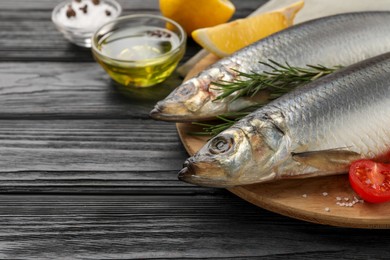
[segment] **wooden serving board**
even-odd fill
[[[250,185],[231,188],[228,190],[245,200],[258,206],[283,215],[315,223],[337,226],[360,228],[390,228],[390,203],[374,204],[358,202],[351,207],[341,206],[335,203],[341,202],[347,203],[352,201],[356,195],[350,186],[347,175],[334,176],[303,179],[277,181],[272,183]],[[188,153],[192,155],[202,147],[208,139],[204,137],[190,135],[187,133],[201,130],[196,126],[185,123],[177,123],[177,127],[179,135],[184,146]],[[187,76],[187,78],[191,77],[219,59],[215,56],[210,54],[193,67]],[[343,201],[337,201],[338,196]]]

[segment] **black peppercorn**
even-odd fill
[[[86,14],[88,10],[86,9],[88,9],[88,5],[86,4],[87,5],[83,5],[85,6],[78,8],[84,12],[82,13],[85,13]]]
[[[76,12],[74,10],[71,5],[69,5],[67,11],[66,10],[66,15],[68,18],[73,17],[77,16],[76,15]]]

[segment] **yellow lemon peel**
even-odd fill
[[[252,43],[268,36],[274,33],[284,29],[292,25],[295,17],[299,10],[301,10],[304,4],[304,1],[299,1],[284,8],[274,11],[236,20],[228,23],[222,24],[212,27],[198,29],[192,32],[193,39],[204,48],[210,52],[220,57],[225,57],[242,48]]]
[[[234,5],[228,0],[160,0],[159,2],[161,14],[179,23],[189,35],[195,30],[200,28],[209,27],[224,23],[228,21],[231,18],[235,11]]]

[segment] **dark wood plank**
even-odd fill
[[[0,9],[0,61],[61,61],[70,62],[74,61],[89,62],[94,62],[90,49],[79,47],[70,43],[57,31],[46,10],[36,10],[30,12],[26,19],[21,19],[21,12],[18,10],[4,10]],[[184,56],[183,60],[187,60],[201,48],[189,38],[188,40],[187,50]],[[158,10],[150,10],[146,13],[159,14]]]
[[[169,94],[172,89],[179,85],[182,80],[177,74],[173,74],[168,80],[155,87],[147,88],[134,88],[127,92],[125,97],[116,85],[97,63],[71,63],[51,62],[29,63],[16,63],[2,62],[0,66],[0,74],[2,78],[0,85],[0,118],[13,118],[51,116],[57,118],[87,118],[146,118],[156,102]]]
[[[72,46],[69,50],[58,42],[47,16],[53,2],[41,0],[32,5],[22,1],[3,2],[5,15],[0,17],[6,23],[0,23],[0,32],[3,25],[4,41],[4,51],[13,55],[20,55],[21,60],[28,60],[30,56],[22,51],[31,47],[35,52],[43,49],[44,44],[51,47],[48,56],[59,50],[63,53],[52,62],[37,62],[41,57],[32,57],[34,62],[0,62],[0,73],[3,77],[0,86],[0,119],[4,119],[0,125],[0,154],[2,158],[0,165],[0,192],[12,192],[91,193],[98,192],[156,194],[175,194],[214,193],[218,190],[192,186],[179,182],[176,178],[177,172],[187,155],[182,147],[173,124],[149,121],[148,113],[157,101],[164,97],[182,81],[176,74],[159,86],[145,89],[134,89],[123,94],[95,62],[62,62],[68,58],[65,54],[69,51],[77,55],[79,48]],[[142,1],[127,1],[124,5],[126,10],[133,8],[155,8],[150,2],[146,4]],[[30,8],[30,16],[22,17],[18,4],[23,8]],[[242,9],[248,13],[254,5],[252,0],[252,4]],[[34,37],[32,41],[23,41],[28,34]],[[18,30],[4,31],[15,26]]]
[[[0,257],[10,259],[62,259],[66,258],[99,259],[133,259],[146,258],[157,259],[161,258],[178,259],[202,257],[224,259],[236,257],[260,259],[328,259],[344,258],[355,259],[382,259],[390,253],[390,249],[383,242],[390,238],[389,232],[382,230],[359,230],[325,227],[286,218],[249,205],[234,197],[197,196],[184,198],[176,196],[50,196],[4,196],[0,196]]]
[[[1,2],[2,10],[18,10],[22,11],[27,10],[46,10],[50,11],[59,3],[64,0],[33,0],[35,1],[27,0],[2,0]],[[158,10],[158,0],[117,0],[121,5],[125,11],[128,10],[132,10],[136,11],[143,10]],[[247,0],[243,1],[237,0],[231,0],[237,7],[237,13],[243,12],[247,12],[260,5],[266,2],[268,0]]]
[[[65,40],[55,27],[51,21],[51,11],[60,0],[53,1],[49,0],[30,1],[28,0],[4,0],[0,2],[0,61],[93,61],[90,50],[75,46]],[[118,0],[123,7],[123,15],[138,13],[148,13],[159,14],[158,0]],[[235,0],[234,2],[238,8],[233,18],[245,17],[260,5],[266,2],[266,0],[251,0],[241,1]],[[201,48],[190,39],[184,60],[188,59]]]
[[[186,154],[178,138],[174,124],[149,120],[148,113],[155,102],[169,93],[181,80],[176,74],[158,88],[135,89],[124,96],[98,65],[94,63],[89,50],[76,47],[65,41],[50,22],[50,12],[59,0],[1,0],[0,5],[0,234],[0,259],[137,259],[141,258],[160,259],[194,259],[203,258],[226,259],[379,259],[390,254],[386,241],[390,233],[383,230],[355,230],[321,226],[290,219],[253,206],[221,189],[201,188],[180,182],[175,178]],[[158,0],[119,0],[124,6],[125,14],[140,12],[158,13]],[[234,1],[239,8],[235,17],[244,17],[265,0]],[[200,48],[190,39],[184,61]]]
[[[187,156],[177,135],[176,129],[173,124],[158,122],[151,120],[132,120],[128,119],[116,120],[84,120],[0,120],[0,192],[41,192],[62,193],[66,192],[79,193],[111,193],[174,194],[215,193],[216,189],[203,188],[186,184],[177,180],[177,174]]]
[[[63,0],[40,0],[36,1],[22,0],[5,0],[0,2],[0,61],[93,61],[91,53],[89,49],[81,48],[74,45],[65,40],[55,27],[51,20],[51,13],[55,6]],[[123,6],[123,15],[139,12],[158,13],[158,0],[149,0],[145,1],[139,0],[119,0],[118,2]]]

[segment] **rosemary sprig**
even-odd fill
[[[288,92],[294,88],[305,84],[319,78],[332,73],[336,70],[341,68],[341,66],[329,67],[318,65],[309,65],[305,68],[297,67],[292,66],[286,62],[285,65],[269,59],[269,62],[259,62],[263,65],[269,68],[270,70],[259,73],[255,72],[247,73],[235,70],[238,76],[237,79],[231,82],[227,81],[211,82],[217,89],[223,92],[214,100],[220,100],[228,97],[232,97],[232,101],[244,96],[255,96],[259,91],[267,89],[273,94],[277,94],[274,98]]]
[[[266,89],[270,91],[269,101],[277,98],[297,87],[306,84],[319,78],[328,75],[343,67],[341,66],[328,67],[321,65],[309,65],[305,68],[291,66],[287,61],[285,65],[269,59],[269,63],[259,62],[272,70],[268,71],[264,71],[261,73],[251,72],[253,73],[247,73],[236,71],[240,78],[231,82],[227,81],[213,82],[212,84],[223,92],[215,100],[220,100],[232,96],[232,101],[244,96],[254,96],[260,91]],[[199,135],[214,136],[230,127],[242,118],[260,106],[256,106],[245,109],[245,111],[226,114],[216,116],[221,122],[216,124],[194,122],[192,123],[203,127],[202,132],[194,132],[190,134]]]
[[[194,125],[202,126],[202,131],[198,132],[191,132],[190,134],[194,135],[209,136],[214,136],[218,134],[226,129],[230,127],[236,122],[242,118],[250,113],[250,112],[246,111],[246,112],[242,111],[244,112],[239,112],[229,113],[217,116],[216,119],[220,121],[216,124],[208,123],[196,122],[192,122],[193,126]]]

